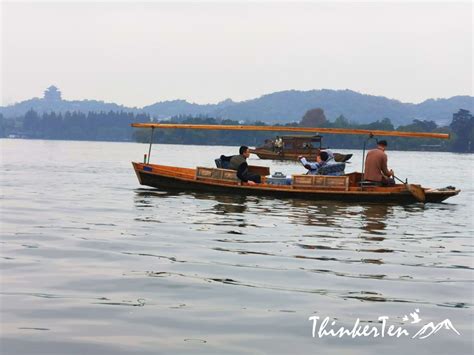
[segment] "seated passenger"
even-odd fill
[[[340,176],[344,175],[345,163],[337,163],[334,161],[332,153],[329,153],[325,151],[321,151],[316,157],[316,162],[308,162],[305,157],[299,156],[298,158],[303,165],[308,170],[307,174],[312,175],[321,175]]]
[[[387,166],[387,160],[388,160],[386,152],[387,146],[387,141],[382,140],[377,142],[377,148],[371,150],[367,153],[365,161],[364,178],[365,181],[369,181],[377,185],[387,186],[391,186],[395,184],[395,181],[393,180],[394,174],[393,170],[389,170]]]
[[[341,176],[345,175],[345,163],[339,162],[327,162],[326,164],[319,169],[318,174],[322,175],[337,176]]]
[[[250,156],[250,152],[248,146],[241,146],[239,149],[239,155],[232,156],[230,160],[229,169],[236,170],[237,172],[237,176],[241,181],[249,184],[250,185],[254,185],[257,183],[261,183],[261,176],[255,174],[249,173],[248,169],[248,165],[246,159]]]
[[[334,154],[331,150],[327,149],[323,150],[319,152],[326,152],[328,155],[328,159],[325,161],[329,163],[330,162],[335,162],[335,159]]]

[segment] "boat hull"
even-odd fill
[[[137,163],[133,163],[138,178],[141,185],[152,187],[165,190],[180,191],[198,191],[240,195],[271,196],[281,198],[297,198],[309,200],[334,200],[348,202],[368,202],[389,203],[408,204],[418,202],[408,190],[375,187],[362,189],[358,188],[347,191],[337,191],[329,189],[324,190],[308,189],[298,189],[287,186],[266,185],[266,184],[252,186],[248,185],[236,185],[222,182],[198,180],[192,176],[193,169],[188,169],[180,168],[180,171],[174,172],[172,167],[151,168],[149,171],[143,170],[154,165],[148,165]],[[426,191],[426,202],[441,202],[450,197],[458,194],[460,190],[453,190],[449,191]]]

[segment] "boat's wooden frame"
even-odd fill
[[[179,129],[217,130],[233,130],[262,131],[285,132],[327,133],[334,134],[350,134],[361,135],[384,136],[411,137],[426,138],[449,139],[451,135],[443,133],[413,132],[358,129],[329,128],[307,127],[277,126],[263,126],[241,125],[209,125],[187,124],[174,124],[152,123],[133,123],[131,127],[140,128]]]
[[[406,204],[418,202],[403,183],[388,187],[381,187],[373,186],[365,187],[357,186],[356,180],[346,189],[327,187],[323,188],[303,187],[296,187],[292,185],[273,185],[264,183],[256,185],[250,185],[234,181],[202,178],[198,179],[196,175],[196,169],[132,162],[133,166],[140,184],[161,189],[185,191],[202,191],[243,195],[258,195],[291,198],[301,198],[311,200],[337,200],[351,202],[373,202]],[[446,190],[424,189],[426,197],[426,202],[441,202],[450,197],[458,194],[460,190]]]
[[[411,193],[408,184],[398,184],[390,187],[372,186],[365,186],[360,184],[360,173],[347,174],[344,187],[340,184],[316,185],[274,185],[266,183],[265,176],[269,174],[269,169],[265,167],[256,168],[256,172],[262,176],[263,183],[255,185],[250,185],[231,178],[213,178],[212,174],[207,177],[199,175],[199,168],[195,169],[154,164],[149,164],[150,155],[143,163],[137,162],[132,163],[140,184],[161,189],[184,191],[206,191],[210,192],[243,195],[259,195],[292,198],[301,198],[311,200],[337,200],[351,202],[367,202],[396,203],[401,204],[419,202],[415,195]],[[350,134],[363,134],[385,136],[418,137],[448,139],[449,134],[435,133],[387,131],[355,130],[341,129],[294,127],[268,126],[244,126],[169,124],[147,123],[137,123],[131,125],[137,128],[151,128],[150,154],[153,140],[153,132],[154,128],[171,129],[238,130],[305,132],[316,133],[320,132]],[[459,193],[459,189],[438,189],[422,188],[418,185],[413,185],[424,192],[425,197],[424,202],[440,202]],[[292,181],[304,180],[294,176]]]

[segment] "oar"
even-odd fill
[[[395,179],[396,179],[401,182],[406,186],[409,191],[415,198],[417,200],[424,203],[426,200],[425,192],[424,192],[423,188],[419,185],[408,184],[408,183],[403,181],[397,177],[398,176],[393,175]]]

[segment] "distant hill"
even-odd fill
[[[142,109],[126,107],[122,105],[95,100],[63,100],[61,97],[61,93],[58,88],[53,85],[45,90],[43,98],[34,98],[11,105],[7,106],[0,106],[0,114],[7,118],[12,118],[25,115],[26,111],[33,110],[40,114],[47,112],[64,113],[68,111],[71,112],[81,112],[85,113],[90,112],[98,112],[121,111],[137,113],[141,113]]]
[[[447,99],[427,100],[419,104],[403,103],[399,101],[379,96],[365,95],[349,90],[326,90],[296,91],[292,90],[273,93],[251,100],[241,102],[221,108],[217,108],[211,112],[211,116],[233,119],[253,120],[257,119],[266,122],[277,122],[281,123],[293,121],[299,121],[308,109],[319,107],[323,109],[327,118],[333,120],[340,115],[344,115],[348,120],[360,123],[369,123],[387,117],[396,125],[409,124],[413,119],[432,120],[440,124],[446,124],[450,122],[453,113],[462,108],[472,111],[474,104],[474,98],[469,96],[457,96]]]
[[[13,117],[23,115],[28,111],[32,109],[39,113],[48,112],[64,113],[67,111],[71,112],[75,111],[87,113],[87,112],[114,111],[122,111],[138,113],[143,111],[139,109],[127,107],[113,103],[106,103],[102,101],[92,100],[71,101],[63,100],[51,102],[40,98],[34,98],[10,106],[0,107],[0,113],[4,115],[4,117]]]
[[[312,108],[320,107],[324,110],[327,118],[332,121],[341,114],[351,121],[359,123],[367,123],[387,117],[397,126],[410,123],[413,119],[426,120],[432,120],[441,125],[449,123],[452,118],[452,114],[462,108],[467,110],[474,111],[474,97],[468,96],[458,96],[442,99],[430,99],[418,104],[406,103],[380,96],[367,95],[349,90],[322,90],[300,91],[293,90],[277,92],[265,95],[258,98],[239,102],[235,102],[229,99],[216,104],[210,104],[202,105],[180,100],[158,102],[141,108],[133,108],[111,103],[93,100],[72,101],[62,100],[59,90],[53,86],[46,90],[44,98],[35,98],[8,106],[0,107],[0,114],[9,118],[24,115],[28,110],[33,109],[39,113],[52,111],[57,112],[76,111],[80,112],[119,111],[138,113],[147,113],[156,118],[161,119],[181,115],[208,116],[238,120],[255,121],[259,120],[268,123],[285,123],[293,121],[299,121],[306,111]]]
[[[202,105],[194,103],[189,103],[184,100],[176,100],[159,102],[142,108],[142,110],[156,118],[167,118],[180,115],[190,115],[195,116],[202,115],[206,115],[210,116],[215,114],[215,112],[238,104],[230,99],[228,99],[217,104],[208,104]]]

